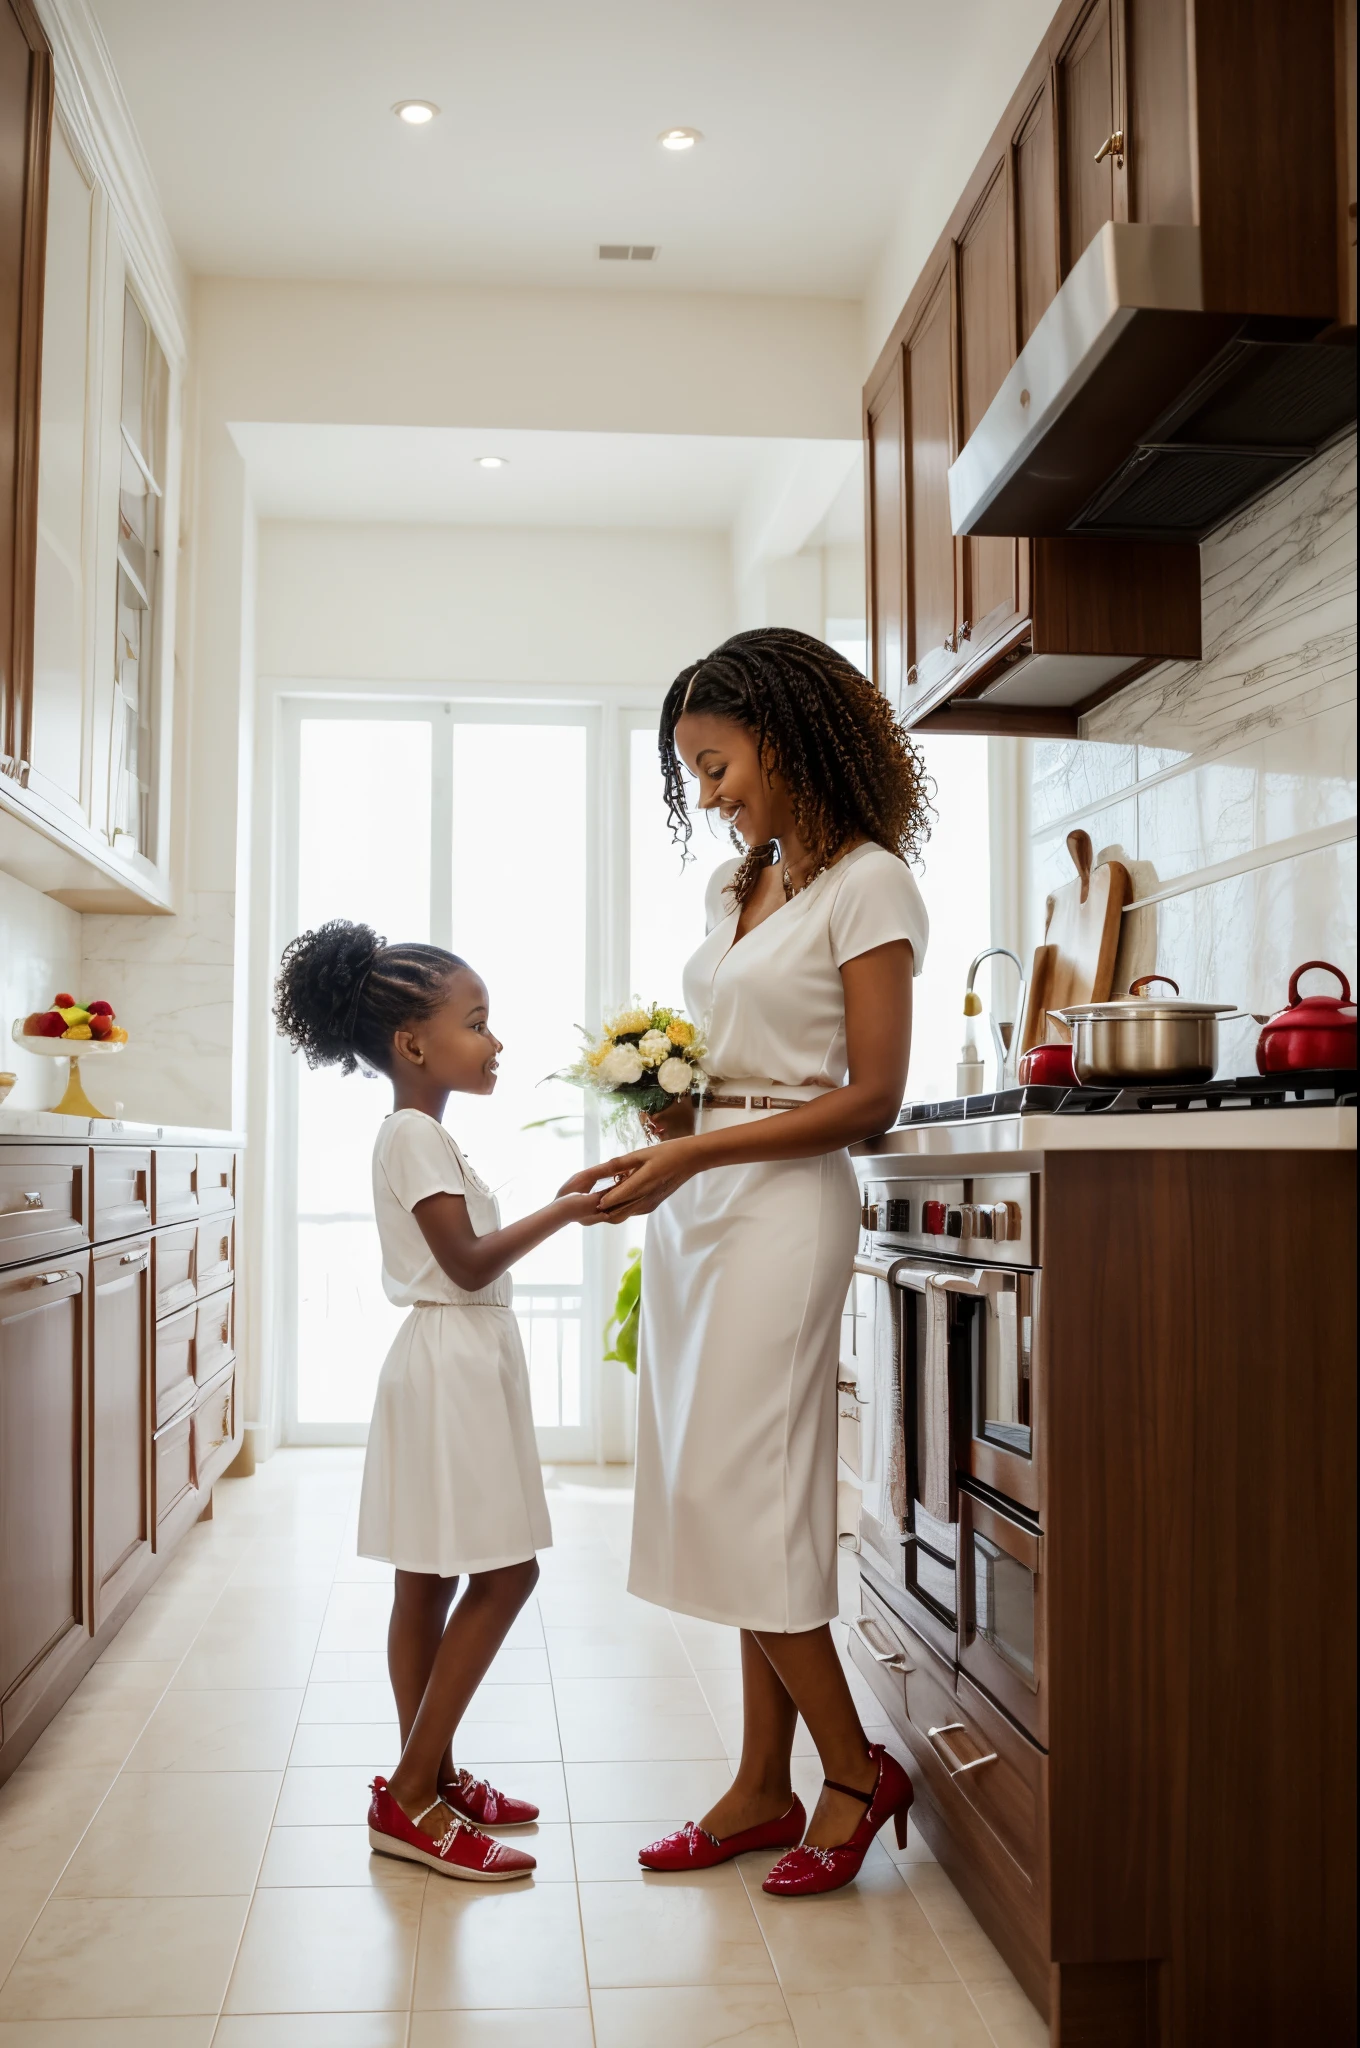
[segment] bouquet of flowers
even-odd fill
[[[558,1077],[608,1099],[605,1122],[614,1126],[634,1115],[654,1114],[685,1097],[705,1081],[701,1063],[707,1052],[696,1026],[678,1011],[658,1004],[648,1007],[635,1003],[607,1022],[598,1039],[588,1037],[578,1060]]]

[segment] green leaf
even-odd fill
[[[630,1255],[620,1281],[613,1314],[605,1327],[604,1338],[609,1348],[604,1351],[605,1359],[622,1363],[632,1372],[636,1374],[640,1315],[641,1279],[641,1250],[636,1248]]]

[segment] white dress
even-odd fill
[[[440,1191],[464,1196],[475,1233],[484,1235],[500,1226],[498,1204],[442,1125],[422,1112],[408,1109],[389,1115],[378,1132],[372,1164],[374,1205],[382,1252],[384,1292],[393,1303],[410,1308],[381,1369],[365,1460],[359,1518],[358,1553],[412,1572],[454,1576],[522,1563],[553,1542],[536,1445],[528,1377],[508,1273],[479,1293],[460,1290],[437,1263],[412,1212],[418,1202]]]
[[[707,1170],[688,1181],[649,1217],[643,1260],[636,1493],[629,1590],[645,1600],[717,1622],[771,1632],[803,1632],[836,1615],[836,1385],[839,1330],[857,1239],[859,1194],[847,1151],[816,1157]],[[875,844],[854,850],[734,944],[738,913],[723,891],[737,864],[717,870],[709,891],[709,934],[684,970],[685,1009],[707,1023],[708,1069],[726,1092],[794,1091],[809,1098],[845,1082],[847,1069],[842,963],[889,941],[909,940],[919,973],[929,931],[924,905],[905,863]]]

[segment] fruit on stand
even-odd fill
[[[86,1004],[79,1003],[69,993],[63,992],[56,997],[50,1010],[32,1012],[25,1018],[22,1028],[24,1036],[102,1043],[113,1045],[126,1043],[129,1035],[117,1022],[113,1006],[105,999],[95,999]]]
[[[54,1010],[33,1013],[25,1020],[24,1031],[26,1035],[42,1037],[62,1037],[66,1028],[65,1022],[59,1011]]]
[[[57,1009],[63,1009],[74,1006],[75,998],[68,993],[59,993],[54,999],[53,1007]]]

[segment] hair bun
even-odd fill
[[[337,919],[297,936],[284,951],[275,985],[273,1013],[279,1030],[313,1067],[338,1063],[347,1074],[355,1068],[354,1034],[362,990],[387,941],[366,924]]]

